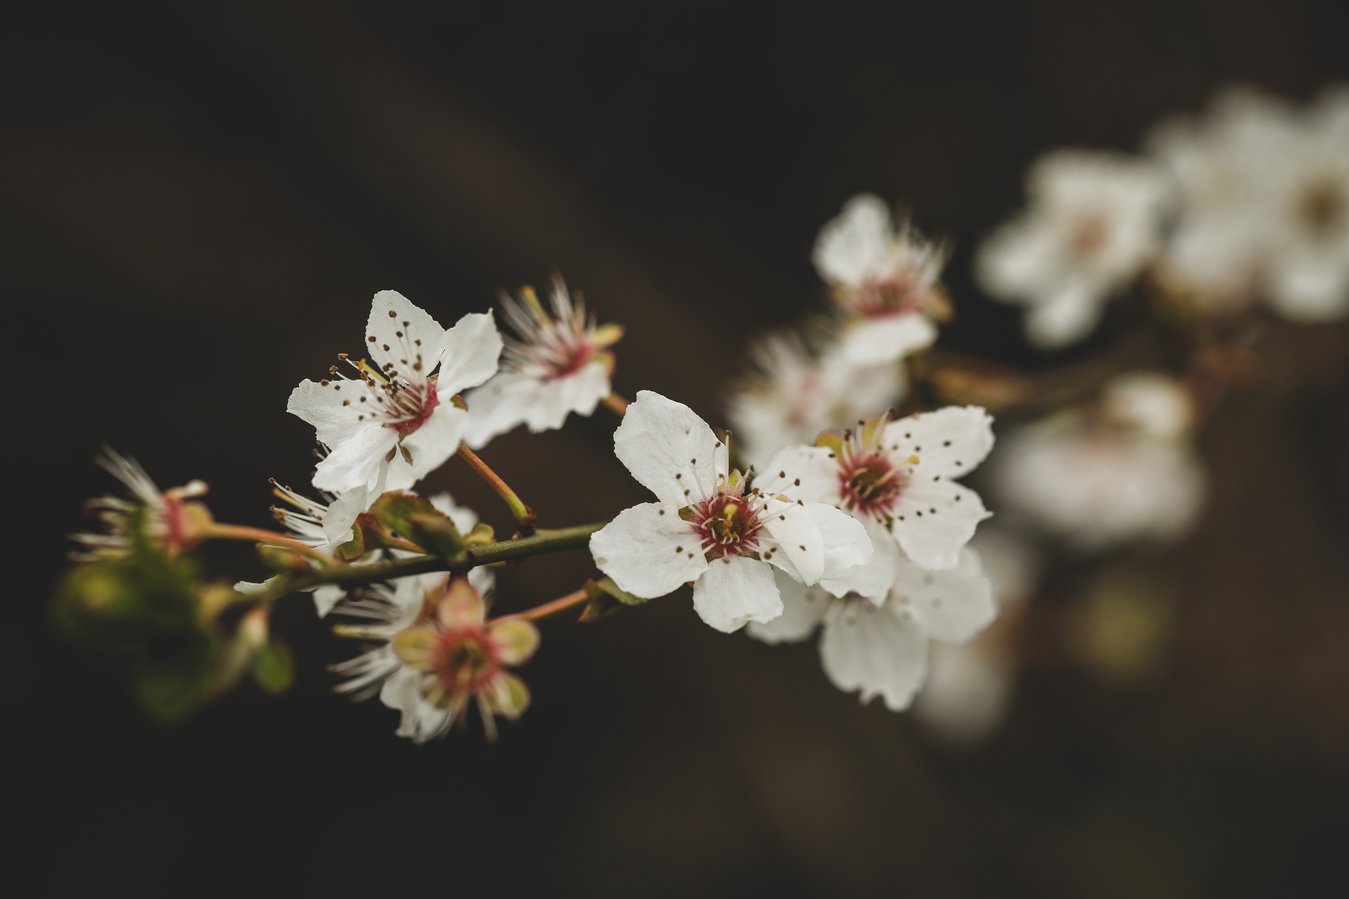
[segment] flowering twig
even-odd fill
[[[566,611],[586,603],[591,599],[591,593],[587,588],[583,587],[562,597],[523,611],[499,616],[490,623],[512,619],[536,620]]]
[[[461,443],[457,452],[469,465],[480,476],[494,489],[507,505],[520,530],[522,536],[527,537],[535,533],[535,513],[492,468],[465,444]]]
[[[465,570],[480,566],[582,547],[589,542],[590,535],[603,527],[606,521],[555,529],[540,529],[531,535],[510,540],[468,546],[462,559],[448,559],[425,555],[298,573],[287,584],[288,592],[312,586],[327,584],[350,586],[445,570]]]
[[[626,412],[629,404],[628,400],[616,393],[611,392],[602,399],[602,404],[620,418],[622,418]]]
[[[278,547],[298,553],[315,560],[325,567],[335,566],[337,562],[332,556],[296,538],[267,529],[214,522],[209,526],[204,535],[206,539],[210,538],[254,542],[262,545]]]

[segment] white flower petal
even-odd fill
[[[928,570],[910,562],[902,566],[887,608],[894,612],[909,611],[922,629],[931,637],[949,643],[964,643],[986,627],[996,618],[997,610],[992,582],[983,571],[977,552],[967,547],[961,552],[957,568],[941,571]]]
[[[711,495],[715,488],[717,476],[727,472],[727,450],[704,421],[688,407],[651,391],[639,391],[614,435],[615,453],[637,481],[651,491],[660,501],[677,509]]]
[[[903,492],[897,504],[893,533],[905,553],[916,563],[929,569],[947,569],[956,567],[959,561],[959,551],[972,538],[978,523],[990,516],[977,493],[964,486],[947,480],[927,481],[916,479]]]
[[[772,535],[772,542],[764,541],[766,550],[772,553],[770,563],[806,585],[816,584],[824,570],[824,547],[822,535],[814,519],[805,507],[771,498],[763,511],[768,518],[763,527]]]
[[[846,691],[860,691],[863,703],[878,695],[891,711],[900,711],[908,707],[924,679],[927,667],[928,639],[912,620],[907,621],[890,611],[864,602],[851,602],[826,621],[820,643],[821,658],[825,672],[837,687]]]
[[[830,597],[819,589],[807,587],[781,572],[777,572],[774,576],[783,605],[782,614],[768,622],[750,622],[746,630],[751,637],[772,644],[787,642],[798,642],[810,636],[819,624],[830,605]]]
[[[1083,282],[1072,282],[1053,293],[1027,311],[1025,322],[1026,335],[1033,346],[1045,350],[1059,349],[1086,337],[1099,322],[1105,296],[1092,290],[1091,286]]]
[[[332,447],[350,437],[357,431],[367,426],[357,418],[361,413],[351,404],[344,405],[344,401],[356,399],[365,388],[362,383],[337,380],[325,385],[306,379],[293,389],[287,401],[287,411],[316,428],[317,440]]]
[[[479,449],[487,445],[492,439],[513,429],[523,422],[541,400],[541,384],[535,376],[515,372],[503,371],[481,386],[466,394],[465,401],[468,407],[468,418],[463,439],[471,448]]]
[[[453,723],[451,710],[439,708],[425,699],[421,691],[421,675],[416,671],[400,667],[386,680],[381,689],[380,698],[384,705],[401,712],[400,724],[396,732],[398,736],[407,737],[420,744],[444,735]]]
[[[784,493],[792,498],[810,502],[822,502],[834,504],[841,500],[841,478],[838,464],[829,448],[797,445],[782,449],[773,456],[763,474],[755,483],[769,493]]]
[[[821,535],[823,548],[823,569],[820,577],[836,578],[868,563],[873,555],[871,539],[863,523],[845,512],[824,503],[806,502],[804,508]]]
[[[443,347],[437,384],[443,403],[447,403],[453,395],[484,383],[496,373],[503,346],[501,337],[495,325],[492,312],[466,314],[449,330],[444,334]]]
[[[898,578],[900,567],[904,560],[896,540],[875,520],[868,518],[862,524],[873,548],[869,561],[845,569],[835,574],[827,573],[821,577],[819,585],[834,596],[843,597],[851,593],[863,596],[877,605],[883,603]]]
[[[625,510],[590,538],[590,548],[597,567],[612,579],[621,589],[644,598],[664,596],[686,583],[697,579],[708,567],[696,534],[688,523],[679,518],[675,511],[658,503],[645,503]]]
[[[526,413],[525,422],[532,434],[562,427],[569,413],[587,416],[593,414],[600,401],[611,392],[611,383],[605,366],[598,362],[591,362],[570,375],[540,383],[539,398]]]
[[[827,282],[857,287],[884,266],[893,233],[890,212],[884,201],[874,195],[864,194],[853,197],[845,206],[841,214],[823,227],[815,245],[813,260],[822,278]]]
[[[983,408],[974,406],[949,406],[935,411],[912,416],[887,424],[883,442],[888,451],[901,457],[911,454],[920,457],[915,470],[915,477],[959,477],[971,471],[987,457],[993,446],[992,418]]]
[[[445,330],[433,317],[398,292],[391,290],[382,290],[374,295],[366,330],[366,349],[383,372],[388,364],[405,379],[420,380],[429,375],[439,359],[443,346]]]
[[[703,621],[715,629],[727,633],[733,632],[750,622],[769,622],[783,612],[783,605],[770,565],[747,557],[729,556],[708,564],[707,569],[695,583],[693,595],[694,608]]]
[[[438,468],[457,452],[467,418],[467,413],[448,402],[441,402],[419,428],[402,439],[402,445],[389,466],[386,489],[407,489]],[[404,452],[411,457],[411,463],[406,460]]]
[[[935,324],[918,311],[889,316],[856,321],[845,330],[841,337],[840,352],[850,362],[860,367],[894,362],[915,351],[933,345],[938,333]]]
[[[352,539],[354,525],[359,515],[367,511],[376,496],[364,488],[357,488],[343,493],[330,504],[321,521],[324,537],[328,541],[326,551],[331,552]]]
[[[318,617],[325,617],[346,595],[345,589],[336,585],[319,585],[312,594]]]
[[[393,429],[377,424],[364,424],[349,437],[332,446],[331,451],[317,466],[313,483],[316,488],[340,494],[351,490],[376,489],[386,469],[386,456],[397,446],[398,436]]]

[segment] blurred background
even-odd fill
[[[637,4],[600,1],[566,4],[32,4],[6,10],[0,34],[0,286],[21,385],[10,392],[9,624],[0,630],[0,678],[18,864],[36,864],[39,893],[158,895],[270,894],[653,895],[1165,897],[1345,894],[1338,853],[1349,786],[1349,328],[1273,328],[1264,380],[1231,396],[1201,438],[1216,486],[1201,524],[1183,544],[1122,560],[1174,594],[1165,655],[1123,678],[1072,653],[1073,569],[1051,570],[1007,721],[978,746],[949,747],[904,717],[837,692],[821,673],[813,644],[777,648],[712,632],[681,603],[659,603],[593,628],[548,621],[541,652],[525,671],[536,705],[492,747],[474,730],[422,748],[394,737],[395,712],[334,697],[324,665],[349,654],[298,600],[279,620],[301,656],[297,689],[275,700],[247,686],[179,727],[154,725],[135,706],[118,665],[67,646],[50,629],[47,601],[84,500],[111,485],[89,462],[103,441],[135,455],[164,486],[206,478],[218,518],[264,525],[270,476],[305,483],[313,432],[283,410],[290,387],[359,343],[372,292],[395,287],[446,323],[558,268],[605,319],[624,322],[616,388],[652,388],[685,401],[719,425],[726,378],[742,369],[745,341],[818,305],[823,295],[808,258],[817,229],[860,189],[900,202],[957,249],[947,275],[959,312],[942,343],[1017,365],[1028,362],[1015,311],[980,298],[968,274],[973,246],[1022,201],[1022,172],[1038,154],[1063,144],[1129,150],[1162,115],[1195,111],[1234,80],[1305,101],[1324,83],[1349,78],[1349,6],[1328,0],[975,4]],[[613,421],[602,411],[557,433],[500,438],[486,454],[551,525],[601,519],[643,497],[609,450]],[[505,609],[567,593],[588,573],[583,554],[533,561],[499,580]],[[505,530],[503,512],[455,461],[427,485],[450,490]]]

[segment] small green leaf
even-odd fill
[[[265,691],[272,694],[282,693],[293,684],[295,673],[294,656],[288,645],[275,639],[271,639],[257,650],[253,660],[252,671],[255,682]]]
[[[363,547],[367,549],[387,545],[395,538],[412,542],[432,554],[448,560],[458,560],[464,556],[465,540],[450,518],[432,506],[427,499],[409,492],[392,491],[382,495],[358,521]]]
[[[645,603],[647,600],[622,590],[609,578],[604,578],[597,581],[593,580],[587,582],[585,587],[589,600],[582,613],[579,620],[584,623],[592,623],[607,619],[619,614],[631,607]]]

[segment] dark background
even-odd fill
[[[817,228],[862,188],[910,205],[923,226],[956,242],[949,278],[962,313],[944,342],[1012,362],[1024,357],[1014,314],[977,296],[966,273],[976,240],[1020,202],[1022,171],[1037,154],[1062,144],[1131,149],[1162,114],[1196,110],[1224,83],[1244,80],[1301,99],[1348,72],[1349,5],[1333,2],[730,5],[596,3],[569,4],[36,4],[5,11],[0,29],[0,283],[12,355],[7,396],[9,624],[0,631],[0,692],[8,761],[6,856],[37,867],[40,890],[60,895],[328,894],[563,895],[1313,896],[1338,894],[1349,756],[1349,562],[1349,361],[1346,328],[1272,329],[1267,380],[1230,398],[1203,438],[1218,487],[1198,532],[1174,550],[1137,561],[1180,587],[1172,651],[1157,678],[1122,686],[1062,657],[1051,598],[1036,615],[1047,651],[1024,675],[1009,722],[981,747],[956,751],[928,739],[912,721],[833,690],[809,647],[775,648],[712,633],[682,604],[657,605],[593,629],[553,621],[527,674],[536,705],[492,747],[475,730],[423,748],[394,738],[395,712],[332,697],[323,664],[346,655],[298,601],[279,623],[302,651],[298,689],[274,701],[247,687],[177,729],[154,726],[133,706],[117,666],[64,646],[47,627],[47,601],[83,498],[109,486],[88,461],[103,440],[137,456],[164,486],[205,477],[219,518],[264,524],[268,475],[304,482],[312,432],[283,411],[290,386],[359,343],[371,293],[393,286],[447,322],[558,266],[607,318],[627,324],[615,385],[626,394],[647,386],[688,402],[714,421],[746,338],[821,301],[808,256]],[[555,434],[500,439],[488,455],[552,525],[604,518],[642,496],[611,455],[604,413]],[[502,578],[501,602],[513,608],[569,591],[587,571],[583,555],[536,561]],[[505,525],[492,501],[454,462],[434,479]],[[1071,567],[1050,580],[1071,594]]]

